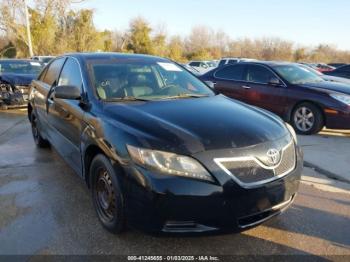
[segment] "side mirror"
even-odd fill
[[[268,84],[274,86],[281,86],[282,84],[280,80],[276,77],[272,77],[269,81]]]
[[[73,100],[79,100],[81,97],[81,92],[80,88],[76,86],[67,85],[63,85],[61,86],[57,86],[55,87],[54,96],[55,98]]]

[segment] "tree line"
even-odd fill
[[[314,47],[302,46],[290,41],[274,37],[269,37],[254,39],[247,38],[233,39],[221,30],[214,30],[206,26],[195,26],[187,36],[177,35],[168,35],[164,26],[152,27],[148,21],[140,16],[131,20],[127,29],[123,31],[117,30],[97,30],[93,20],[94,10],[88,9],[73,10],[71,0],[33,0],[33,5],[29,8],[32,42],[35,55],[57,55],[69,52],[107,51],[149,54],[167,57],[179,62],[184,62],[190,60],[207,60],[218,59],[222,57],[241,57],[265,60],[278,60],[302,62],[339,62],[350,63],[350,51],[342,51],[333,46],[325,44],[320,44]],[[23,0],[2,0],[0,7],[0,57],[16,57],[21,58],[29,56],[24,15]]]

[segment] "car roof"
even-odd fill
[[[35,61],[31,59],[0,59],[0,62],[41,62],[39,61]]]
[[[154,61],[160,61],[169,62],[170,60],[163,58],[155,56],[140,54],[117,53],[112,52],[97,52],[93,53],[68,53],[62,56],[68,56],[75,57],[75,58],[87,61],[88,60],[104,60],[132,59],[141,59],[146,60],[151,62]]]
[[[295,65],[296,63],[281,61],[263,61],[258,60],[254,61],[244,61],[238,64],[255,64],[266,65],[271,67],[285,65]]]

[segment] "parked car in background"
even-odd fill
[[[28,97],[29,86],[32,80],[36,78],[41,71],[44,66],[41,62],[37,61],[30,60],[10,59],[0,59],[0,106],[2,109],[6,109],[9,107],[13,107],[25,105]]]
[[[216,67],[216,63],[211,61],[190,61],[187,65],[195,69],[196,70],[201,74],[202,74],[209,71],[210,70]]]
[[[151,232],[182,233],[190,232],[241,231],[255,226],[281,213],[293,202],[298,189],[302,166],[302,155],[293,129],[271,113],[216,94],[197,78],[169,60],[157,57],[128,54],[98,53],[94,54],[71,54],[59,57],[52,61],[33,84],[28,109],[28,116],[31,123],[35,143],[40,147],[51,144],[91,189],[93,203],[100,222],[109,232],[120,233],[127,225]]]
[[[316,66],[317,70],[323,73],[323,72],[327,72],[335,70],[337,68],[327,65],[328,64],[318,63],[320,64],[316,64]]]
[[[45,65],[46,65],[55,57],[53,56],[35,56],[30,59],[35,60],[37,60],[41,62]]]
[[[245,58],[241,58],[225,57],[227,58],[222,58],[219,63],[218,66],[219,67],[229,64],[235,64],[240,62],[244,62],[257,61],[256,59]]]
[[[330,63],[327,65],[337,68],[341,66],[346,65],[345,63]]]
[[[204,73],[198,70],[194,67],[191,66],[187,64],[181,64],[179,65],[185,68],[185,69],[189,71],[193,74],[198,77],[199,76],[203,74]]]
[[[309,70],[317,75],[323,79],[327,81],[333,82],[337,82],[346,84],[350,85],[350,79],[328,75],[325,74],[313,68],[308,65],[304,64],[297,64],[303,67],[305,67]]]
[[[332,67],[328,65],[319,63],[307,63],[304,62],[300,64],[308,65],[307,66],[312,68],[322,73],[330,71],[332,71],[336,68],[334,67]]]
[[[325,74],[332,76],[341,77],[350,79],[350,64],[348,64],[337,68],[334,70],[329,72],[325,72]]]
[[[222,93],[229,97],[263,108],[275,113],[291,124],[298,133],[307,135],[317,133],[325,126],[329,128],[340,129],[350,129],[350,86],[345,84],[326,81],[309,70],[295,64],[279,62],[251,62],[249,63],[240,63],[223,67],[213,70],[202,76],[200,78],[217,91]]]

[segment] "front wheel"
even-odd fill
[[[298,134],[307,135],[315,134],[322,130],[322,129],[324,125],[324,121],[322,113],[318,107],[310,103],[303,103],[299,105],[293,110],[291,121],[291,123]]]
[[[97,215],[100,221],[105,228],[112,233],[116,234],[121,232],[125,229],[124,201],[120,186],[118,181],[116,172],[108,158],[100,153],[92,160],[90,171],[92,198]]]

